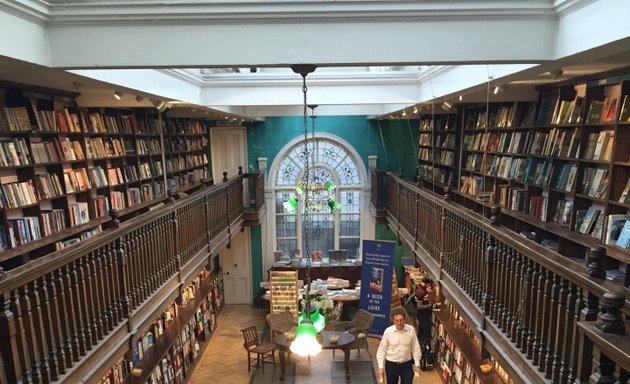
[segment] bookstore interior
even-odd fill
[[[55,0],[45,4],[0,1],[0,34],[15,37],[0,48],[0,383],[186,384],[217,329],[224,305],[262,302],[270,314],[299,313],[301,296],[328,320],[349,321],[363,308],[361,290],[371,283],[363,273],[365,240],[394,241],[392,296],[387,307],[408,306],[421,290],[431,305],[426,319],[415,304],[407,310],[431,329],[422,342],[424,370],[435,370],[444,383],[630,383],[630,30],[626,27],[630,6],[626,0],[501,1],[376,3],[361,1],[314,2],[161,2],[163,6],[119,0],[115,8],[96,1]]]

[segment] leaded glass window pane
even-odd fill
[[[297,247],[297,239],[278,239],[276,242],[277,245],[276,250],[278,251],[282,251],[285,256],[287,255],[291,257],[293,254],[293,249],[294,251]]]
[[[276,215],[276,235],[278,238],[297,237],[296,219],[295,215]]]
[[[360,214],[340,214],[339,229],[340,227],[339,236],[360,236]]]
[[[362,257],[359,253],[360,239],[358,238],[340,238],[340,249],[346,249],[348,258],[355,258],[359,259]]]

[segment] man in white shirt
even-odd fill
[[[400,376],[400,384],[410,384],[413,382],[414,372],[419,375],[420,369],[421,350],[414,328],[410,325],[406,323],[406,311],[402,308],[395,308],[391,314],[394,325],[387,328],[384,332],[376,355],[378,367],[378,375],[380,382],[385,372],[387,379],[387,384],[397,384]]]

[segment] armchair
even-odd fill
[[[374,315],[360,308],[355,314],[353,320],[349,321],[339,321],[331,322],[330,325],[331,330],[352,333],[357,338],[348,347],[348,349],[357,349],[359,353],[361,348],[365,349],[370,357],[371,359],[372,357],[368,347],[367,336],[368,331],[374,320]]]
[[[292,313],[288,311],[278,312],[280,313],[270,314],[267,315],[266,320],[269,326],[271,333],[272,338],[277,335],[286,332],[291,331],[296,329],[297,325],[297,321],[294,317]]]

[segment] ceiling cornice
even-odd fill
[[[565,16],[576,11],[597,1],[598,0],[555,0],[554,3],[553,9],[558,18],[564,17]]]
[[[155,69],[155,71],[159,72],[185,82],[194,86],[200,87],[204,86],[204,79],[199,75],[197,75],[190,70],[184,69]]]
[[[0,0],[0,11],[8,13],[39,25],[47,25],[49,20],[50,10],[50,5],[47,1],[37,0]]]
[[[393,0],[387,1],[375,0],[273,1],[203,1],[199,2],[142,0],[136,1],[114,0],[88,1],[84,0],[51,0],[50,20],[53,25],[106,25],[166,23],[170,24],[213,23],[267,23],[280,22],[284,23],[325,22],[363,22],[367,20],[400,21],[496,20],[499,16],[502,20],[553,18],[555,14],[553,0],[498,0],[494,1],[468,0],[451,1],[447,0]]]

